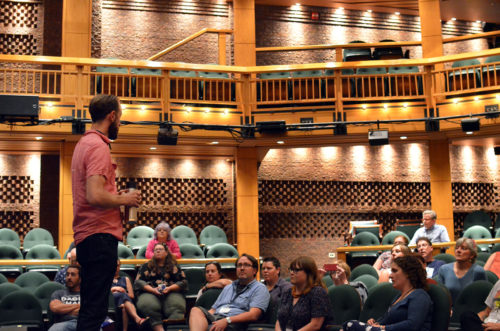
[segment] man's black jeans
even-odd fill
[[[78,317],[77,331],[98,331],[108,312],[108,307],[110,291],[117,265],[117,250],[118,240],[110,234],[103,233],[99,233],[89,236],[76,246],[77,252],[77,259],[81,266],[80,276],[81,280],[81,305]]]

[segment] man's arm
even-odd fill
[[[242,313],[238,315],[232,316],[230,317],[231,321],[231,323],[237,323],[250,322],[257,321],[262,313],[261,309],[257,308],[250,308],[249,312]],[[228,321],[224,318],[223,318],[212,323],[212,327],[210,329],[211,331],[214,330],[225,330],[228,326]]]
[[[53,299],[50,303],[49,307],[52,312],[59,315],[72,315],[77,316],[80,308],[80,304],[65,304],[61,301],[57,299]]]
[[[488,317],[491,312],[492,309],[490,307],[486,307],[484,310],[479,312],[478,315],[481,321],[484,321],[486,317]]]
[[[412,238],[409,244],[410,245],[416,245],[416,240],[421,236],[420,231],[421,233],[420,229],[422,229],[421,228],[417,229]]]
[[[136,190],[132,191],[124,191],[119,194],[112,194],[105,189],[106,178],[101,175],[93,175],[86,180],[86,198],[89,203],[94,206],[104,208],[114,208],[122,205],[129,206],[138,206],[141,200],[141,196],[140,191]]]
[[[447,230],[448,229],[444,226],[443,225],[443,230],[440,237],[442,243],[443,242],[448,242],[450,241],[449,236]]]

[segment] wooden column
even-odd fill
[[[92,17],[92,0],[64,0],[63,5],[62,40],[62,50],[61,55],[64,57],[74,57],[91,58],[91,39]],[[63,95],[88,95],[89,88],[88,78],[86,81],[88,84],[81,84],[77,87],[77,78],[75,74],[65,74],[62,78],[62,82],[61,86]],[[63,72],[76,72],[76,67],[67,65],[63,67]],[[76,106],[83,101],[75,100]],[[81,75],[83,66],[79,74]],[[87,67],[84,71],[88,71]]]
[[[60,180],[59,203],[59,249],[61,256],[62,256],[73,240],[73,228],[72,230],[73,214],[72,187],[71,176],[71,164],[73,152],[76,143],[72,142],[63,142],[60,149]]]
[[[431,140],[429,143],[429,152],[430,174],[431,180],[430,185],[431,203],[431,207],[437,214],[437,223],[446,226],[451,241],[454,241],[453,205],[452,200],[451,173],[449,151],[449,144],[448,140]]]
[[[441,25],[440,2],[439,0],[419,0],[419,10],[421,29],[422,53],[423,58],[438,57],[443,55],[443,41]],[[430,78],[430,75],[425,77],[427,89],[424,91],[427,95],[427,108],[435,108],[436,103],[431,94],[432,89],[436,92],[440,92],[444,90],[444,83],[441,78],[437,79],[434,87],[431,83],[426,81]],[[434,68],[438,70],[443,68],[443,64],[437,64]],[[425,68],[430,72],[431,68]]]
[[[246,253],[258,258],[260,253],[259,250],[259,226],[258,203],[258,178],[257,174],[258,166],[258,153],[256,148],[238,148],[236,158],[236,207],[237,214],[236,218],[237,236],[237,246],[239,254]]]
[[[234,16],[234,55],[235,65],[240,66],[256,66],[255,35],[255,0],[233,0]]]

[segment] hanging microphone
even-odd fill
[[[128,208],[128,223],[134,226],[137,221],[137,207],[133,207],[133,206]],[[137,189],[137,185],[135,181],[129,181],[127,184],[127,188],[129,191],[133,191]]]

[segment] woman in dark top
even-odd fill
[[[120,260],[118,260],[116,272],[114,277],[111,289],[112,294],[114,298],[115,306],[122,308],[122,319],[123,331],[127,331],[128,327],[128,316],[132,317],[135,322],[140,326],[146,319],[140,317],[137,313],[136,308],[133,302],[134,295],[131,282],[129,278],[125,276],[120,276],[119,272],[120,270]]]
[[[177,264],[175,258],[170,252],[165,243],[157,243],[154,247],[154,254],[152,259],[148,262],[141,266],[134,284],[135,290],[139,292],[137,307],[142,314],[149,317],[154,331],[163,330],[162,319],[167,319],[176,320],[184,318],[186,307],[186,302],[183,293],[187,288],[187,281],[183,271]]]
[[[324,330],[331,314],[330,304],[326,288],[325,287],[318,275],[318,269],[313,259],[306,256],[300,256],[290,263],[290,281],[293,286],[282,296],[278,314],[278,319],[275,327],[277,331],[294,330]]]
[[[391,273],[390,277],[394,288],[400,290],[402,294],[396,298],[382,318],[375,320],[372,318],[365,323],[357,321],[351,321],[344,323],[343,330],[348,331],[363,331],[367,330],[376,331],[384,330],[391,331],[429,331],[431,327],[433,304],[427,292],[426,272],[421,261],[418,256],[413,254],[394,259],[391,268]]]

